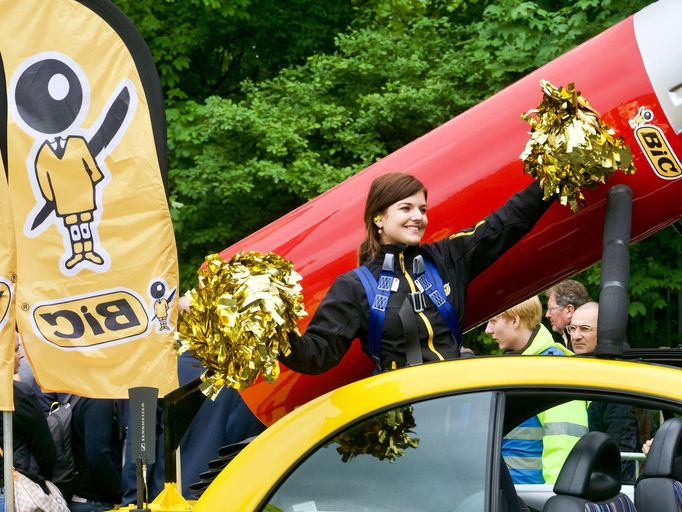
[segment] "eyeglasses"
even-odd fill
[[[595,329],[591,326],[587,325],[576,325],[570,324],[566,326],[566,328],[567,332],[571,335],[578,331],[583,332],[581,333],[586,334],[591,332]]]
[[[558,309],[562,309],[566,307],[564,306],[556,305],[554,306],[548,306],[547,308],[548,312],[549,310]]]

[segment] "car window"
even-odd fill
[[[546,412],[572,404],[583,403],[586,408],[587,431],[598,431],[608,434],[617,444],[621,453],[621,492],[634,499],[634,484],[646,462],[646,457],[642,450],[642,444],[653,435],[670,411],[664,412],[652,402],[648,408],[645,400],[640,397],[634,402],[631,397],[613,395],[609,393],[586,393],[583,400],[572,400],[568,398],[581,398],[578,392],[562,398],[553,391],[530,393],[511,392],[507,394],[505,416],[512,418],[505,424],[506,433],[502,443],[502,451],[518,495],[531,512],[540,512],[549,498],[554,495],[553,489],[555,481],[544,481],[548,476],[546,464],[557,465],[557,471],[550,472],[556,478],[573,446],[581,437],[573,423],[581,423],[575,407],[567,412],[568,416],[560,419],[562,423],[551,423],[557,420],[556,413],[553,417]],[[523,477],[533,476],[529,468],[543,469],[538,482]],[[539,451],[534,448],[532,432],[538,433]],[[558,438],[553,439],[559,427],[567,428]],[[538,414],[529,417],[522,411],[532,410]],[[520,439],[519,434],[526,434]]]
[[[293,471],[273,495],[264,510],[290,512],[335,511],[394,511],[417,510],[460,512],[484,510],[485,499],[486,465],[489,451],[493,393],[472,393],[464,395],[442,397],[395,408],[356,423],[316,450]]]

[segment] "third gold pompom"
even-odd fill
[[[545,200],[557,194],[562,205],[569,204],[574,212],[585,202],[581,187],[592,187],[604,183],[618,168],[629,175],[635,172],[631,151],[622,138],[615,136],[615,131],[603,121],[585,98],[570,84],[566,87],[556,87],[546,80],[541,80],[543,98],[537,109],[526,112],[521,117],[531,125],[530,139],[520,157],[524,162],[524,171],[538,181],[544,192]]]

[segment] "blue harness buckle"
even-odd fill
[[[408,295],[412,304],[412,307],[415,313],[423,312],[425,307],[425,303],[423,293],[419,292],[415,292]]]
[[[415,283],[419,288],[422,292],[427,292],[432,286],[427,277],[426,274],[422,273],[422,274],[418,276],[415,280]]]

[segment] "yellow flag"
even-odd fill
[[[128,387],[149,386],[158,387],[162,395],[177,387],[177,369],[173,340],[178,299],[177,254],[164,185],[167,171],[165,121],[159,80],[146,45],[129,20],[109,1],[43,0],[0,0],[0,46],[7,90],[7,124],[9,189],[12,199],[17,251],[16,318],[36,380],[44,390],[68,392],[95,397],[127,397]]]
[[[14,232],[10,202],[4,165],[4,151],[6,146],[0,139],[0,153],[3,157],[0,161],[0,411],[8,411],[13,410],[13,390],[12,383],[14,368],[15,321],[13,304],[14,290],[14,282],[16,278],[15,266],[16,262],[15,255]]]

